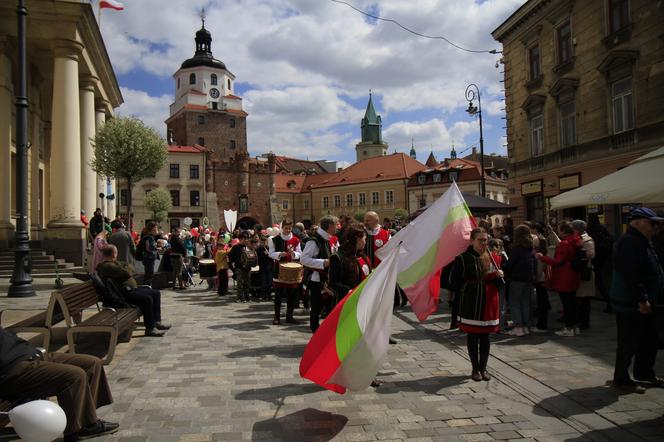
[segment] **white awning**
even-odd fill
[[[551,210],[600,204],[657,203],[664,203],[664,146],[632,161],[629,166],[583,186],[551,198]]]

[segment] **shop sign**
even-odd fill
[[[521,194],[524,195],[528,195],[532,194],[541,193],[542,191],[542,180],[532,181],[534,182],[522,183],[521,186]]]
[[[580,187],[580,174],[575,174],[569,176],[559,177],[559,190],[564,191],[574,189]]]

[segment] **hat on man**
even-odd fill
[[[629,217],[629,221],[640,219],[648,219],[651,221],[660,222],[664,221],[664,218],[657,216],[656,212],[649,208],[644,207],[640,207],[631,211]]]

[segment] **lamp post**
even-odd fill
[[[465,95],[466,99],[469,101],[469,105],[466,111],[469,115],[473,116],[477,114],[479,117],[480,139],[480,152],[481,180],[480,188],[482,197],[486,197],[485,179],[484,160],[483,133],[481,99],[480,90],[476,84],[471,84],[466,88]],[[478,106],[473,106],[473,100],[477,97]]]
[[[8,292],[8,297],[24,297],[35,296],[35,292],[32,286],[32,262],[30,254],[29,238],[27,218],[28,200],[28,150],[27,135],[28,107],[27,88],[26,23],[27,9],[24,4],[24,0],[18,0],[17,11],[18,67],[18,85],[16,99],[16,204],[17,217],[15,236],[15,260],[11,283]]]

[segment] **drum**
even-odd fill
[[[280,263],[279,268],[278,279],[283,282],[300,283],[303,277],[303,267],[300,263],[288,262],[286,263]]]
[[[212,278],[217,276],[216,267],[215,261],[211,259],[201,259],[199,262],[199,274],[201,278]]]

